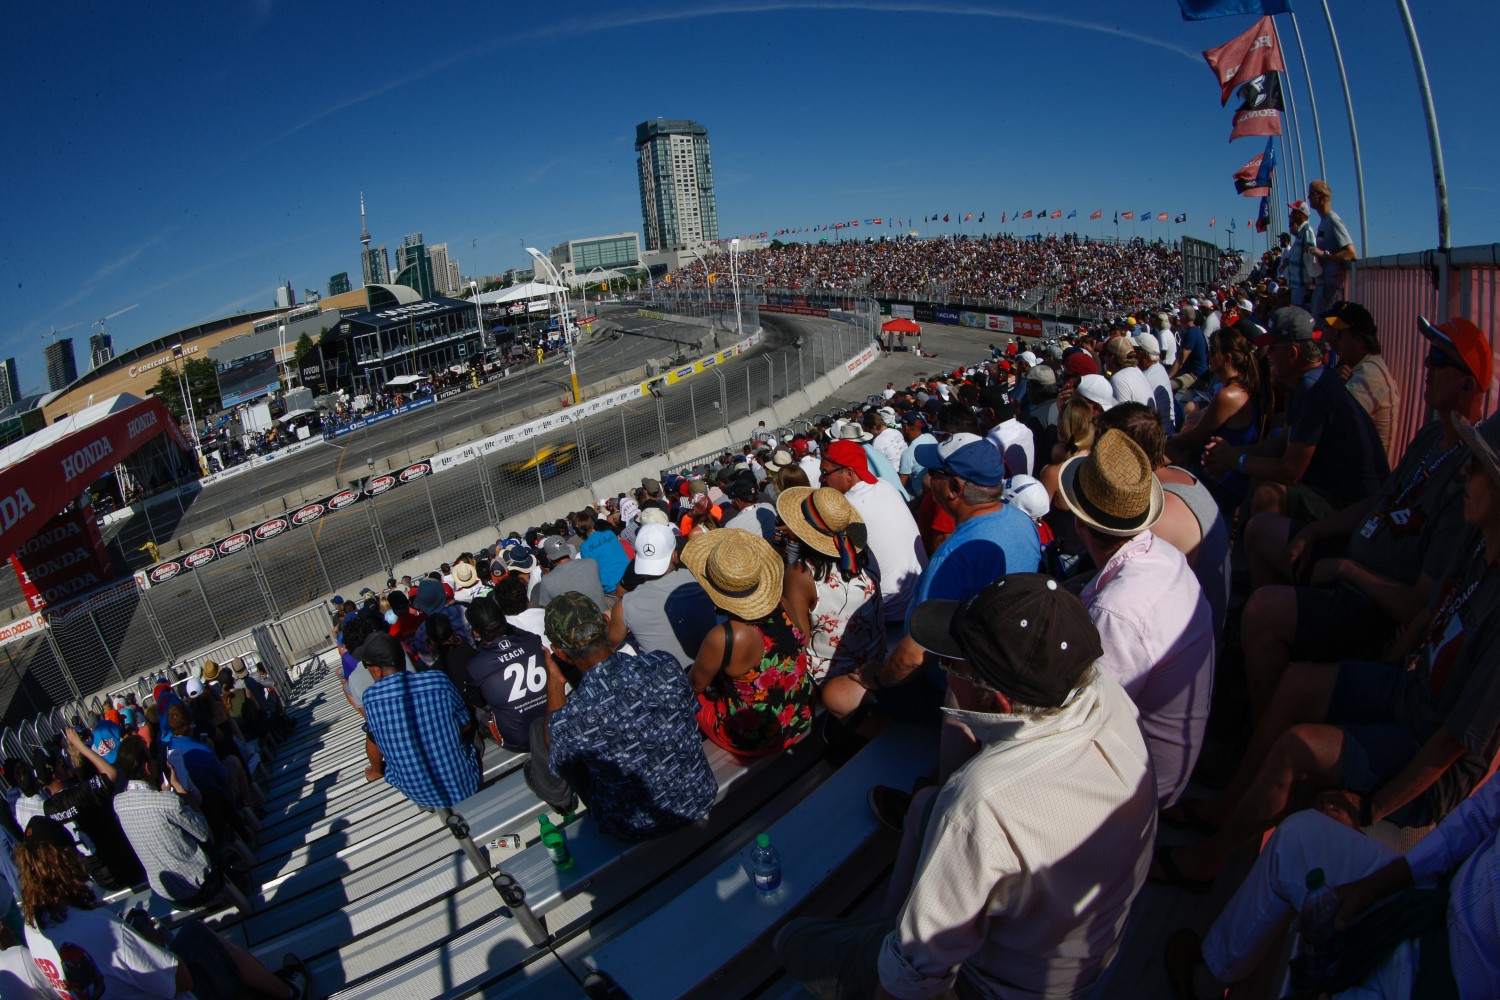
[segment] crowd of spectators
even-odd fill
[[[1339,299],[1313,315],[1270,279],[1148,301],[1058,341],[1004,342],[973,359],[818,418],[803,431],[759,427],[743,446],[487,546],[332,605],[346,699],[364,720],[369,781],[384,780],[422,808],[452,808],[477,790],[488,746],[526,753],[525,780],[551,811],[625,841],[649,839],[707,818],[717,794],[708,750],[750,758],[777,755],[807,739],[857,743],[896,719],[932,719],[939,767],[911,788],[871,787],[869,810],[901,839],[884,906],[871,919],[797,919],[782,926],[773,947],[784,968],[820,996],[1085,996],[1113,959],[1143,884],[1205,892],[1237,851],[1265,848],[1206,936],[1174,934],[1165,958],[1181,997],[1217,997],[1254,971],[1323,874],[1334,887],[1347,946],[1341,966],[1298,965],[1298,990],[1389,996],[1495,996],[1500,785],[1487,778],[1500,744],[1500,673],[1493,669],[1500,590],[1500,421],[1481,419],[1494,368],[1490,338],[1466,319],[1426,323],[1423,398],[1430,416],[1389,467],[1374,412],[1385,398],[1354,377],[1381,342],[1368,310]],[[191,702],[157,704],[171,742],[154,764],[133,734],[120,752],[133,794],[182,797],[187,785],[223,788],[219,820],[159,822],[199,843],[246,837],[255,801],[234,776],[235,699],[189,691]],[[104,779],[57,777],[50,760],[17,770],[16,819],[65,811],[70,779],[103,802],[114,775],[86,754]],[[128,881],[126,858],[97,850],[78,870]],[[1403,829],[1417,845],[1400,855],[1368,837],[1381,821]],[[117,810],[128,834],[145,804]]]
[[[920,239],[909,237],[780,244],[739,254],[736,266],[743,284],[776,289],[859,291],[879,296],[1033,306],[1042,299],[1055,312],[1071,315],[1117,315],[1173,298],[1182,289],[1182,254],[1174,244],[1140,239],[1102,240],[1073,234],[1028,238],[997,234]],[[731,277],[729,257],[721,255],[695,262],[672,275],[672,287],[708,288],[707,274],[715,274],[713,288],[724,292]],[[1220,278],[1232,279],[1240,266],[1240,256],[1226,252],[1220,259]]]

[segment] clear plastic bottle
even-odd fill
[[[772,845],[769,835],[764,833],[757,836],[750,853],[750,863],[755,886],[762,894],[771,894],[779,889],[782,879],[782,872],[779,854]]]
[[[1341,900],[1327,884],[1324,870],[1315,867],[1306,874],[1307,892],[1300,911],[1299,924],[1301,939],[1301,951],[1309,974],[1316,981],[1323,981],[1335,974],[1342,956],[1343,936],[1335,927],[1335,920],[1341,907]]]
[[[554,866],[560,869],[569,869],[575,864],[567,845],[566,838],[560,829],[552,823],[546,814],[541,814],[538,819],[541,832],[541,841],[548,852]]]

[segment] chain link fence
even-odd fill
[[[545,417],[528,441],[490,452],[439,474],[427,474],[304,524],[222,555],[146,589],[132,579],[48,613],[48,626],[0,647],[0,694],[16,739],[25,739],[14,723],[88,709],[87,700],[100,691],[134,689],[167,664],[238,655],[258,625],[278,629],[300,614],[322,618],[322,645],[328,646],[326,600],[336,593],[354,595],[364,581],[381,582],[399,566],[421,559],[425,571],[457,556],[456,543],[483,533],[527,529],[518,517],[631,466],[657,458],[665,469],[667,453],[762,410],[840,366],[868,347],[880,323],[874,299],[798,295],[793,303],[743,294],[737,318],[732,304],[697,293],[658,294],[640,303],[641,309],[712,327],[722,346],[712,361],[660,373],[649,391],[588,419],[547,428]],[[739,330],[755,331],[766,321],[763,343],[726,361]],[[370,481],[362,474],[347,485],[363,491]],[[291,661],[302,651],[282,643],[282,653]]]

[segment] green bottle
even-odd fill
[[[541,814],[538,819],[541,832],[541,840],[547,851],[555,867],[561,870],[570,869],[574,864],[574,860],[568,849],[565,836],[561,830],[551,822],[546,814]]]

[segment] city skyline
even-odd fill
[[[330,275],[362,276],[352,205],[363,191],[377,220],[372,251],[395,250],[402,233],[431,232],[470,276],[530,265],[523,248],[605,233],[643,232],[632,127],[659,117],[693,119],[712,131],[720,236],[881,216],[910,221],[929,214],[987,213],[991,232],[1001,212],[1044,205],[1077,211],[1082,232],[1113,232],[1086,215],[1146,207],[1189,215],[1172,233],[1220,238],[1232,218],[1243,232],[1256,203],[1234,196],[1230,176],[1259,149],[1253,141],[1224,143],[1229,117],[1200,53],[1249,27],[1245,16],[1184,24],[1171,0],[1131,7],[1081,0],[1062,15],[1038,0],[1006,10],[923,2],[728,3],[621,10],[587,2],[565,17],[524,26],[466,23],[472,11],[440,4],[392,33],[392,18],[349,4],[301,11],[268,2],[210,20],[108,9],[65,27],[37,8],[18,8],[16,33],[38,43],[18,49],[5,74],[16,154],[0,168],[18,198],[6,250],[0,356],[17,357],[24,392],[43,384],[42,353],[50,328],[84,327],[135,301],[141,306],[108,326],[118,351],[202,321],[272,305],[280,278],[299,288],[325,288]],[[1372,254],[1425,250],[1437,242],[1430,165],[1409,55],[1396,16],[1384,3],[1351,1],[1334,7],[1363,138]],[[1493,5],[1464,2],[1415,10],[1443,132],[1456,246],[1492,242],[1500,222],[1500,189],[1488,176],[1498,140],[1467,76],[1500,18]],[[1303,16],[1335,204],[1357,236],[1355,190],[1340,84],[1320,17]],[[298,39],[335,36],[378,68],[372,75],[351,75],[306,54]],[[1309,176],[1318,175],[1300,61],[1287,78],[1301,112]],[[596,80],[579,68],[629,64],[628,83],[601,100]],[[58,77],[43,54],[65,44],[89,73]],[[519,83],[521,98],[493,100],[497,59]],[[671,66],[640,61],[646,51],[673,51]],[[560,67],[544,93],[528,83]]]

